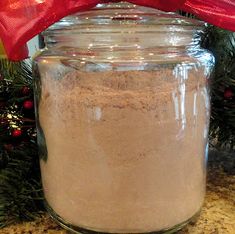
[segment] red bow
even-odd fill
[[[38,34],[57,21],[66,16],[82,10],[86,10],[105,1],[99,0],[0,0],[0,35],[9,58],[13,60],[19,60],[27,57],[27,49],[25,43],[33,37]],[[197,16],[204,21],[229,30],[235,31],[235,0],[127,0],[132,3],[152,7],[165,11],[172,11],[181,10],[195,14]]]

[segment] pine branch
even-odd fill
[[[224,148],[232,150],[235,148],[235,75],[235,63],[234,65],[235,57],[235,34],[229,31],[224,30],[214,27],[210,26],[207,30],[207,37],[204,39],[203,44],[204,47],[212,51],[215,57],[216,61],[213,78],[211,84],[211,96],[212,110],[210,130],[210,135],[212,139],[216,139],[215,147]],[[226,88],[229,88],[233,94],[233,96],[229,98],[226,98],[225,95]]]
[[[42,210],[42,203],[43,197],[40,176],[37,145],[35,135],[35,122],[33,109],[25,114],[22,105],[26,99],[32,99],[32,72],[30,66],[25,62],[14,63],[3,59],[5,60],[0,60],[0,101],[3,105],[0,105],[0,186],[0,227],[2,227],[18,221],[32,220],[40,214],[39,210]],[[15,138],[11,135],[12,126],[18,126],[24,132],[22,136],[18,138]],[[27,87],[27,94],[22,94],[22,89]]]

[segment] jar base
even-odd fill
[[[75,226],[67,222],[57,214],[56,213],[49,205],[45,200],[45,206],[51,218],[63,228],[68,231],[75,234],[107,234],[111,232],[109,232],[103,232],[91,230]],[[179,224],[178,224],[171,228],[158,231],[154,231],[141,233],[138,234],[171,234],[176,232],[180,230],[188,224],[188,223],[195,222],[199,216],[201,209],[198,212],[189,219]],[[115,232],[112,232],[117,234],[119,234]],[[124,233],[119,233],[122,234]],[[127,233],[130,234],[132,233]],[[136,234],[138,233],[133,233]]]

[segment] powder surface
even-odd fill
[[[46,199],[55,212],[68,222],[74,225],[93,230],[105,232],[134,233],[156,231],[172,227],[189,219],[199,210],[203,202],[205,189],[205,151],[207,139],[209,104],[205,78],[202,71],[187,70],[179,75],[170,68],[164,68],[153,71],[114,71],[98,72],[68,71],[61,75],[60,79],[48,71],[53,64],[46,64],[38,66],[41,75],[42,91],[39,107],[39,120],[45,135],[48,152],[48,161],[41,161],[42,180]]]

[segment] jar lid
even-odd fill
[[[190,30],[190,28],[200,28],[206,24],[201,21],[184,17],[172,12],[165,12],[151,8],[139,6],[130,3],[122,2],[117,3],[98,4],[95,8],[88,11],[79,12],[79,13],[65,17],[47,29],[47,31],[72,29],[85,30],[97,29],[98,31],[111,28],[107,26],[111,25],[113,30],[119,26],[123,27],[142,26],[140,25],[149,26],[160,26],[154,29],[162,30],[179,31],[186,30]]]
[[[42,35],[48,36],[47,41],[53,44],[60,42],[68,49],[69,47],[94,49],[101,48],[128,48],[133,47],[133,49],[140,49],[159,47],[183,47],[187,46],[198,45],[199,40],[198,33],[202,31],[204,23],[195,19],[190,19],[171,12],[164,12],[152,8],[144,7],[124,2],[113,3],[99,4],[94,8],[88,11],[84,11],[64,18],[47,29]],[[74,38],[79,34],[79,38]]]

